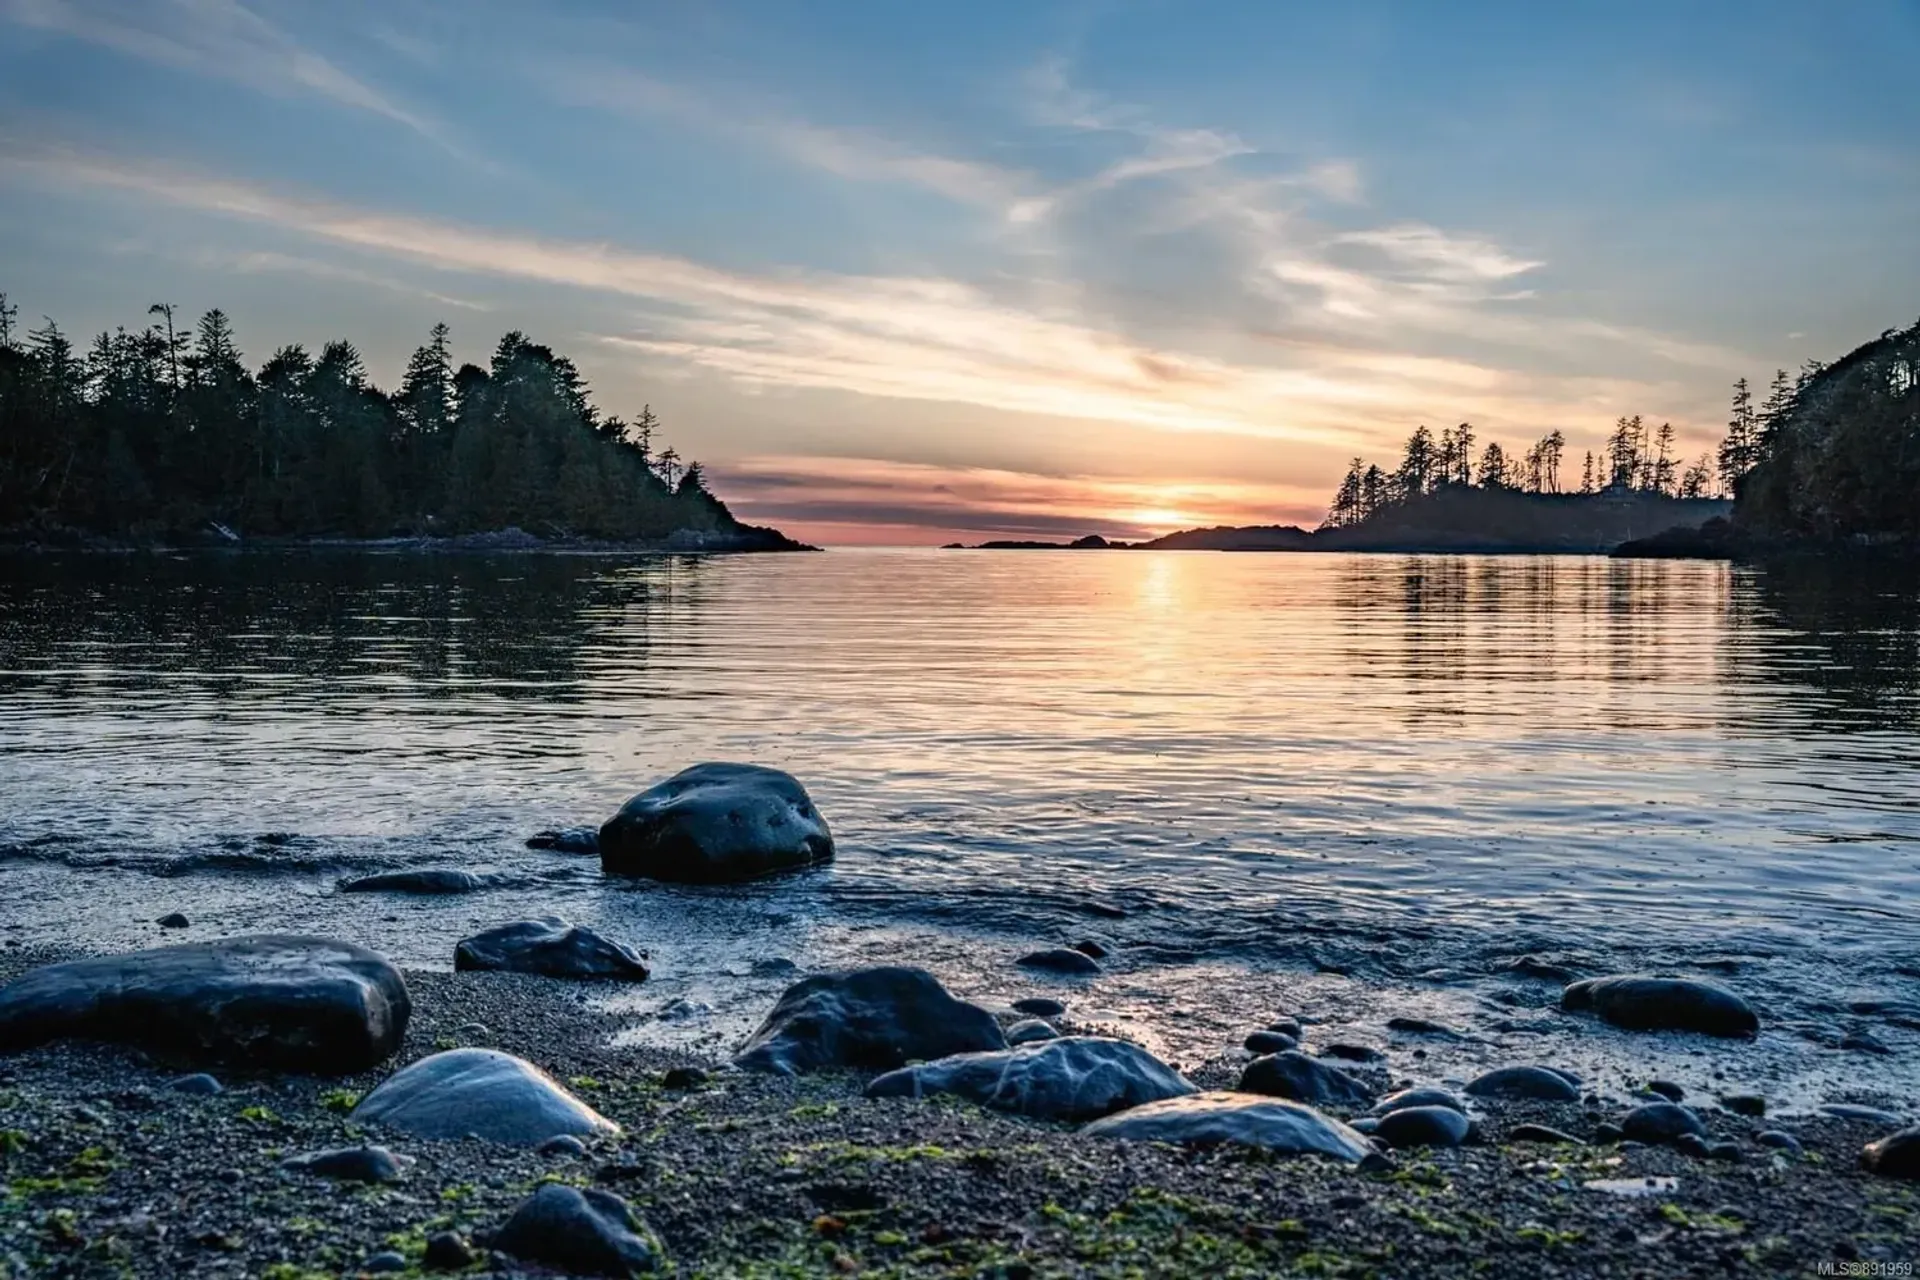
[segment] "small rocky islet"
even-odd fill
[[[460,942],[454,973],[400,971],[374,952],[334,939],[267,934],[72,960],[13,951],[0,960],[0,1275],[226,1275],[298,1280],[365,1274],[1060,1275],[1474,1274],[1493,1264],[1570,1273],[1763,1273],[1830,1261],[1910,1260],[1920,1228],[1920,1125],[1862,1106],[1767,1121],[1764,1096],[1731,1090],[1703,1106],[1665,1079],[1619,1099],[1550,1064],[1508,1063],[1464,1081],[1407,1081],[1392,1051],[1312,1037],[1299,1018],[1279,1018],[1202,1064],[1171,1065],[1136,1043],[1072,1022],[1069,1002],[1035,994],[994,1010],[958,997],[924,969],[885,966],[799,977],[727,1063],[692,1063],[660,1050],[615,1047],[613,1016],[553,995],[557,984],[646,980],[644,953],[553,916],[489,927]],[[832,857],[832,837],[797,780],[756,766],[703,765],[639,795],[588,842],[579,828],[537,847],[601,856],[606,873],[713,884],[819,865]],[[1625,975],[1567,982],[1561,1008],[1627,1030],[1724,1038],[1758,1035],[1758,1014],[1731,989],[1695,978]],[[1037,979],[1101,974],[1093,943],[1023,955],[1014,965]],[[1453,1030],[1403,1016],[1388,1031],[1448,1039]],[[446,894],[452,876],[385,890]]]

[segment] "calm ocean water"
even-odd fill
[[[818,555],[632,561],[560,556],[279,555],[13,559],[0,563],[0,890],[13,937],[127,945],[176,905],[217,928],[324,924],[350,910],[329,887],[348,870],[448,864],[505,871],[526,881],[487,906],[382,902],[352,926],[412,960],[441,963],[468,922],[532,905],[658,934],[757,919],[784,954],[870,952],[907,931],[970,938],[961,953],[1097,930],[1136,957],[1415,979],[1488,971],[1525,950],[1583,957],[1591,967],[1748,956],[1757,982],[1801,991],[1785,972],[1817,973],[1824,990],[1912,991],[1920,974],[1920,583],[1889,573],[1597,559],[847,550]],[[709,758],[773,763],[800,776],[834,826],[842,854],[831,872],[759,889],[641,893],[600,883],[590,864],[520,847],[541,826],[599,822],[633,790]]]

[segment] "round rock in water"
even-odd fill
[[[1438,1106],[1465,1113],[1465,1104],[1458,1096],[1443,1088],[1426,1086],[1402,1090],[1381,1100],[1370,1109],[1374,1115],[1384,1115],[1390,1112],[1408,1108]]]
[[[577,855],[597,855],[599,851],[598,831],[590,827],[574,827],[556,830],[542,831],[527,839],[526,844],[527,848]]]
[[[912,967],[886,966],[811,976],[789,987],[734,1060],[741,1068],[789,1075],[834,1068],[893,1070],[912,1060],[929,1061],[957,1054],[1005,1049],[1007,1044],[1000,1027],[987,1010],[952,997],[930,972]]]
[[[1212,1092],[1148,1104],[1095,1121],[1080,1131],[1088,1135],[1129,1140],[1192,1144],[1235,1143],[1283,1154],[1320,1154],[1356,1164],[1374,1153],[1365,1137],[1347,1125],[1306,1106],[1282,1100],[1254,1097],[1242,1093]]]
[[[829,862],[835,852],[831,832],[799,782],[780,770],[745,764],[713,763],[694,766],[631,798],[597,835],[604,873],[687,883],[724,883],[745,881]]]
[[[1059,1032],[1050,1024],[1040,1019],[1031,1018],[1019,1021],[1006,1028],[1005,1035],[1008,1043],[1015,1046],[1059,1038]]]
[[[1069,948],[1054,948],[1029,953],[1018,958],[1015,963],[1021,967],[1049,973],[1074,976],[1088,976],[1100,973],[1102,969],[1096,960],[1080,951]]]
[[[338,891],[351,893],[366,892],[387,892],[423,895],[449,895],[471,893],[486,887],[492,878],[466,871],[454,869],[424,869],[420,870],[379,873],[342,880],[337,885]]]
[[[1565,988],[1561,1002],[1563,1010],[1591,1010],[1610,1024],[1632,1030],[1669,1030],[1692,1031],[1725,1038],[1749,1037],[1758,1033],[1759,1017],[1741,997],[1716,984],[1697,980],[1636,975],[1624,975],[1578,981]]]
[[[504,1144],[535,1147],[558,1135],[619,1134],[619,1127],[581,1102],[544,1071],[515,1056],[489,1049],[461,1048],[425,1057],[394,1074],[364,1098],[350,1116],[356,1122],[383,1125],[428,1139],[451,1140],[472,1136]]]
[[[1626,1139],[1648,1143],[1672,1143],[1685,1133],[1704,1138],[1708,1130],[1694,1112],[1682,1105],[1669,1102],[1647,1103],[1630,1111],[1620,1121],[1621,1130]]]
[[[1237,1087],[1240,1091],[1319,1105],[1361,1106],[1371,1103],[1374,1092],[1355,1077],[1297,1051],[1260,1056],[1246,1066]]]
[[[1445,1106],[1423,1105],[1397,1108],[1379,1117],[1373,1134],[1395,1148],[1423,1146],[1454,1147],[1465,1141],[1470,1129],[1469,1119],[1459,1110]]]
[[[624,1277],[650,1272],[656,1267],[657,1250],[626,1201],[606,1191],[549,1183],[523,1202],[492,1238],[492,1248],[513,1257],[577,1274]]]
[[[459,941],[455,949],[455,969],[463,971],[512,971],[559,978],[645,980],[649,973],[641,956],[629,947],[559,917],[552,916],[497,926]]]
[[[1865,1146],[1861,1159],[1866,1168],[1877,1175],[1904,1180],[1920,1180],[1920,1126],[1912,1126]]]
[[[1084,1121],[1152,1102],[1194,1094],[1198,1088],[1147,1051],[1128,1042],[1108,1038],[1075,1036],[1060,1038],[1003,1051],[959,1055],[898,1070],[878,1077],[868,1087],[867,1097],[916,1097],[950,1093],[990,1108],[1042,1119]]]
[[[1295,1037],[1279,1032],[1263,1030],[1250,1033],[1243,1042],[1246,1049],[1258,1055],[1281,1053],[1298,1048],[1298,1041]]]
[[[58,964],[31,971],[0,990],[0,1052],[11,1052],[67,1038],[118,1042],[193,1061],[240,1064],[312,1073],[345,1074],[377,1065],[399,1048],[410,1014],[410,1000],[400,971],[384,958],[364,948],[332,939],[284,935],[260,935],[187,944]]]
[[[1010,1007],[1015,1011],[1041,1018],[1056,1018],[1065,1014],[1067,1006],[1059,1000],[1048,997],[1028,997],[1013,1001]]]
[[[1472,1080],[1464,1089],[1470,1096],[1551,1101],[1578,1101],[1580,1096],[1578,1087],[1564,1075],[1546,1068],[1529,1065],[1499,1067]]]

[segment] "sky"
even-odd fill
[[[256,363],[281,344],[350,337],[387,387],[436,320],[452,325],[457,358],[479,362],[513,328],[574,357],[610,413],[652,406],[682,456],[701,459],[736,513],[815,542],[921,544],[986,537],[1143,536],[1198,524],[1317,523],[1350,457],[1390,463],[1411,428],[1464,422],[1513,448],[1559,428],[1575,460],[1626,413],[1674,423],[1689,457],[1718,440],[1731,383],[1842,352],[1919,314],[1920,0],[1227,3],[1216,0],[809,0],[0,0],[0,286],[26,317],[52,316],[73,335],[145,323],[148,303],[227,310]]]

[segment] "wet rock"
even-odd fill
[[[387,1058],[401,1043],[412,1007],[400,971],[373,951],[331,939],[283,935],[259,935],[181,945],[52,965],[31,971],[0,990],[0,1052],[12,1052],[67,1038],[118,1042],[190,1060],[332,1074],[364,1070]]]
[[[1244,1070],[1237,1087],[1240,1091],[1319,1105],[1363,1106],[1372,1101],[1373,1093],[1365,1083],[1342,1071],[1295,1050],[1255,1058]]]
[[[649,974],[641,955],[628,947],[555,915],[542,918],[503,924],[461,940],[455,948],[454,969],[461,971],[505,971],[529,973],[558,978],[645,980]]]
[[[168,1081],[166,1087],[175,1092],[190,1096],[213,1096],[223,1092],[223,1087],[220,1081],[212,1075],[204,1073],[195,1073],[178,1077]]]
[[[580,1158],[588,1155],[588,1149],[581,1139],[571,1134],[561,1134],[540,1144],[536,1153],[550,1156]]]
[[[435,1271],[460,1271],[472,1266],[477,1259],[476,1254],[466,1239],[451,1231],[441,1231],[430,1235],[426,1239],[422,1263],[423,1269]]]
[[[1107,958],[1109,952],[1102,944],[1090,939],[1082,939],[1071,944],[1071,949],[1078,951],[1097,961]]]
[[[1336,1042],[1323,1047],[1320,1052],[1321,1057],[1361,1063],[1372,1063],[1384,1061],[1385,1055],[1379,1050],[1370,1046],[1350,1043]]]
[[[1514,1065],[1495,1069],[1478,1076],[1465,1087],[1466,1093],[1473,1096],[1550,1101],[1577,1101],[1580,1095],[1577,1085],[1567,1077],[1551,1069],[1532,1065]]]
[[[667,1070],[663,1075],[661,1084],[664,1089],[675,1091],[686,1091],[702,1087],[708,1082],[709,1076],[705,1070],[692,1066],[678,1066]]]
[[[492,1248],[513,1257],[580,1274],[619,1277],[651,1272],[657,1265],[657,1250],[626,1201],[607,1191],[549,1183],[523,1202],[492,1238]]]
[[[898,1070],[878,1077],[868,1086],[867,1097],[918,1097],[944,1093],[959,1096],[989,1108],[1042,1119],[1073,1121],[1091,1120],[1143,1104],[1194,1094],[1198,1088],[1145,1050],[1126,1041],[1074,1035],[1002,1051],[958,1055]]]
[[[1684,1100],[1685,1094],[1683,1087],[1676,1083],[1669,1081],[1656,1079],[1649,1082],[1646,1087],[1648,1092],[1672,1102],[1680,1102]]]
[[[1625,1136],[1620,1125],[1609,1122],[1601,1122],[1594,1125],[1592,1141],[1596,1144],[1605,1145],[1621,1142]]]
[[[1876,1055],[1889,1056],[1894,1052],[1882,1041],[1868,1032],[1856,1030],[1845,1035],[1838,1046],[1844,1051],[1863,1052]]]
[[[1351,1119],[1346,1123],[1357,1132],[1370,1135],[1377,1129],[1380,1117],[1371,1115],[1367,1115]]]
[[[171,929],[180,929],[189,927],[191,921],[184,914],[176,911],[159,917],[155,923],[162,928]]]
[[[929,1061],[957,1054],[1005,1049],[1007,1041],[988,1011],[952,997],[930,973],[919,968],[887,966],[811,976],[789,987],[735,1059],[737,1065],[750,1070],[795,1074],[838,1067],[893,1071],[911,1060]]]
[[[1793,1135],[1781,1130],[1774,1129],[1763,1131],[1755,1135],[1754,1141],[1761,1146],[1784,1151],[1791,1155],[1798,1156],[1804,1153],[1804,1149],[1800,1141]]]
[[[1722,1141],[1708,1144],[1704,1153],[1706,1158],[1723,1162],[1736,1163],[1744,1160],[1744,1153],[1738,1143],[1730,1141]]]
[[[302,1154],[283,1161],[282,1167],[291,1171],[332,1180],[371,1183],[396,1182],[402,1175],[402,1166],[399,1158],[386,1148],[373,1145],[362,1145]]]
[[[1082,976],[1097,974],[1103,971],[1097,961],[1082,952],[1068,948],[1052,948],[1025,954],[1014,962],[1024,968],[1063,975]]]
[[[1829,1103],[1820,1105],[1818,1109],[1822,1114],[1845,1120],[1896,1126],[1904,1124],[1903,1118],[1896,1113],[1880,1108],[1858,1104],[1842,1103]]]
[[[1374,1132],[1375,1136],[1396,1148],[1427,1146],[1451,1147],[1460,1145],[1467,1137],[1470,1126],[1468,1118],[1461,1111],[1446,1106],[1420,1105],[1397,1108],[1380,1116]]]
[[[1906,1180],[1920,1180],[1920,1124],[1899,1131],[1866,1146],[1863,1150],[1862,1161],[1869,1171],[1881,1176]]]
[[[1015,1046],[1058,1038],[1059,1032],[1051,1025],[1042,1019],[1024,1019],[1008,1027],[1004,1033],[1009,1044]]]
[[[1504,971],[1531,978],[1565,983],[1573,980],[1574,972],[1562,965],[1546,961],[1532,955],[1522,955],[1504,967]]]
[[[1507,1140],[1512,1143],[1530,1143],[1572,1145],[1581,1145],[1581,1139],[1549,1126],[1531,1123],[1523,1123],[1513,1127],[1507,1134]]]
[[[1015,1011],[1042,1018],[1056,1018],[1065,1014],[1066,1006],[1061,1001],[1047,997],[1027,997],[1013,1001],[1010,1007]]]
[[[1677,1134],[1671,1140],[1671,1145],[1684,1154],[1697,1159],[1708,1158],[1708,1144],[1705,1138],[1698,1134],[1687,1132]]]
[[[1723,1094],[1718,1099],[1720,1106],[1732,1113],[1749,1117],[1759,1117],[1765,1115],[1767,1108],[1765,1098],[1761,1095],[1744,1093],[1742,1094]]]
[[[1303,1028],[1301,1023],[1296,1019],[1288,1017],[1280,1017],[1266,1024],[1266,1030],[1288,1036],[1297,1042],[1303,1038]]]
[[[1572,982],[1561,995],[1563,1010],[1592,1010],[1605,1021],[1625,1029],[1692,1031],[1722,1037],[1745,1037],[1758,1034],[1759,1017],[1741,997],[1716,984],[1696,980],[1635,975],[1626,975]]]
[[[1096,1121],[1080,1131],[1086,1135],[1119,1139],[1203,1145],[1230,1143],[1255,1147],[1281,1154],[1319,1154],[1353,1163],[1364,1161],[1373,1151],[1363,1135],[1337,1120],[1297,1103],[1236,1093],[1212,1092],[1148,1104]]]
[[[1262,1030],[1249,1034],[1244,1041],[1244,1048],[1258,1055],[1279,1053],[1297,1049],[1299,1044],[1297,1038],[1278,1032]]]
[[[1667,1102],[1645,1104],[1626,1113],[1619,1123],[1626,1139],[1648,1143],[1673,1143],[1681,1134],[1692,1134],[1705,1138],[1706,1127],[1691,1110],[1679,1104]]]
[[[1405,1034],[1427,1035],[1445,1039],[1459,1040],[1464,1038],[1460,1033],[1441,1024],[1422,1018],[1397,1016],[1388,1019],[1386,1026],[1389,1030]]]
[[[694,766],[633,797],[597,833],[604,873],[687,883],[732,883],[823,864],[833,859],[834,845],[828,826],[799,782],[781,770],[746,764],[711,763]]]
[[[529,848],[578,855],[597,855],[599,851],[599,837],[596,829],[589,827],[572,827],[562,829],[542,831],[528,838],[525,845]]]
[[[586,1136],[619,1133],[619,1127],[581,1102],[545,1072],[518,1057],[490,1049],[460,1048],[428,1056],[395,1073],[363,1099],[350,1116],[357,1123],[383,1125],[429,1139],[458,1139],[470,1136],[497,1143],[535,1147],[562,1133]]]
[[[404,1255],[394,1250],[383,1250],[368,1257],[361,1265],[360,1269],[363,1273],[376,1274],[398,1273],[407,1270],[410,1264]]]
[[[471,893],[486,887],[491,883],[491,877],[456,869],[423,869],[418,870],[378,873],[341,880],[337,886],[338,891],[347,893],[370,892],[385,892],[424,895],[449,895]]]
[[[1465,1113],[1465,1103],[1452,1092],[1438,1087],[1426,1086],[1401,1090],[1382,1099],[1371,1108],[1374,1114],[1383,1115],[1395,1110],[1416,1107],[1440,1106]]]

